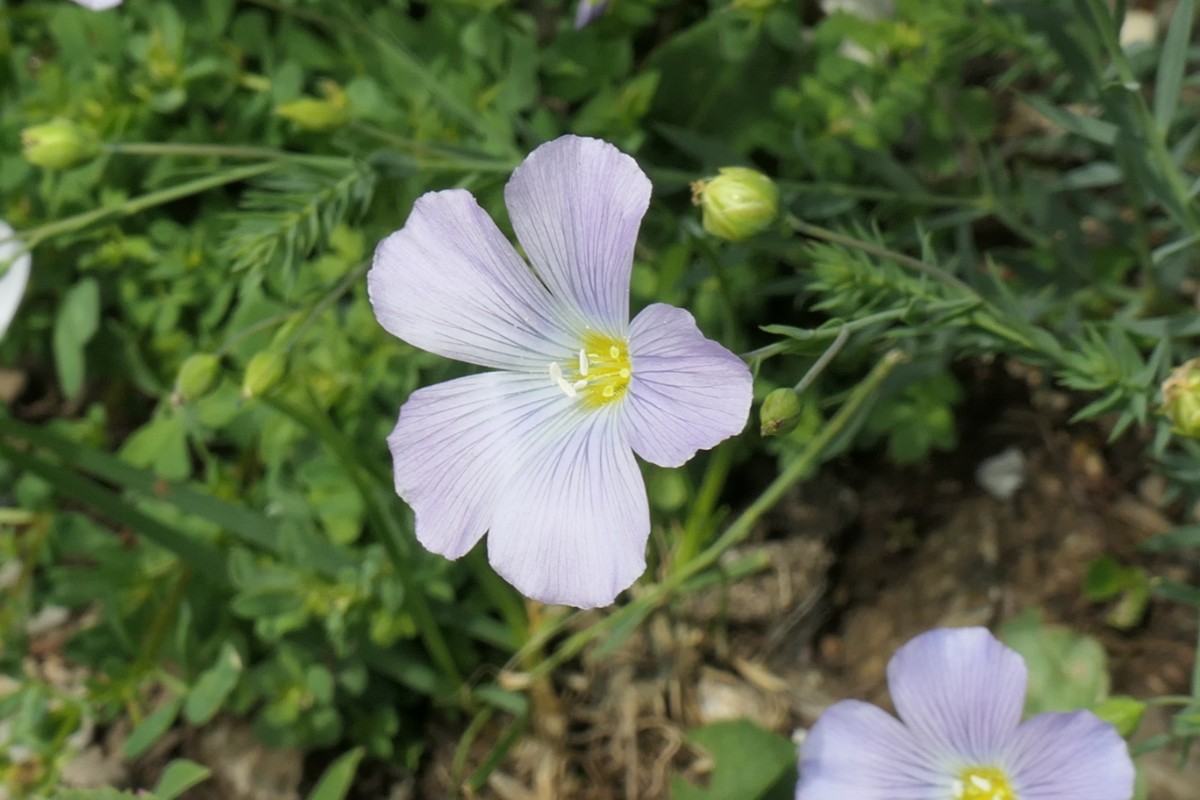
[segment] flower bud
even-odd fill
[[[204,395],[211,387],[219,371],[220,359],[216,355],[208,353],[195,353],[185,359],[177,374],[172,400],[176,404],[192,401]]]
[[[709,234],[729,241],[743,241],[765,230],[778,214],[778,190],[767,176],[755,170],[739,167],[720,168],[717,177],[692,183],[693,202],[702,206],[702,225]]]
[[[282,380],[286,371],[287,363],[287,358],[282,350],[266,350],[255,354],[248,363],[244,374],[242,388],[242,396],[247,399],[260,396],[274,387]]]
[[[732,8],[736,10],[759,11],[764,11],[768,10],[777,4],[778,0],[733,0]]]
[[[326,131],[344,126],[349,120],[349,108],[345,91],[335,82],[327,80],[321,82],[320,88],[324,98],[305,97],[277,106],[274,113],[292,121],[300,128],[316,131]]]
[[[1162,385],[1161,389],[1163,398],[1161,412],[1171,422],[1172,430],[1178,434],[1200,439],[1200,359],[1193,359],[1175,368]]]
[[[798,393],[792,387],[782,387],[771,391],[764,400],[760,409],[760,432],[763,437],[781,436],[790,432],[797,426],[803,413],[803,409]]]
[[[99,144],[81,128],[71,121],[59,118],[49,122],[23,129],[21,135],[24,158],[32,164],[51,170],[62,170],[92,158],[99,152]]]

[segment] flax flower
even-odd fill
[[[0,338],[6,332],[22,298],[31,271],[31,258],[28,253],[19,254],[23,248],[22,243],[15,238],[12,228],[4,222],[0,220]]]
[[[1028,677],[1023,659],[982,628],[934,629],[901,646],[888,664],[888,682],[899,720],[875,706],[854,700],[838,702],[823,714],[803,742],[797,800],[1101,800],[1129,800],[1133,794],[1134,768],[1125,743],[1113,727],[1087,711],[1042,714],[1020,722]]]
[[[74,0],[74,2],[91,10],[96,11],[111,9],[121,4],[122,0]]]
[[[415,510],[417,536],[424,546],[451,559],[464,555],[488,532],[488,557],[497,572],[528,596],[544,602],[593,607],[610,603],[645,570],[644,550],[650,527],[646,491],[634,454],[661,466],[677,466],[742,429],[752,400],[750,371],[735,355],[702,335],[688,311],[654,303],[629,322],[629,285],[635,240],[650,197],[651,183],[630,157],[600,140],[566,136],[537,148],[514,172],[504,191],[510,218],[532,270],[469,193],[463,190],[431,192],[418,199],[404,227],[379,244],[368,279],[370,299],[381,326],[406,342],[439,355],[495,370],[420,389],[409,397],[389,438],[396,490]]]
[[[576,10],[574,26],[576,30],[582,29],[603,15],[609,4],[609,0],[580,0]]]

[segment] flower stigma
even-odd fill
[[[952,800],[1017,800],[1017,796],[1004,772],[995,767],[972,767],[963,771],[958,779],[954,780]]]
[[[569,398],[579,397],[588,407],[597,408],[617,400],[624,396],[633,375],[627,343],[600,334],[592,333],[585,336],[577,356],[568,362],[566,367],[558,362],[551,362],[548,370],[551,381]]]

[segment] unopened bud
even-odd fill
[[[290,120],[306,130],[322,131],[331,130],[346,125],[349,120],[349,107],[345,91],[335,82],[327,80],[321,82],[320,89],[325,98],[304,97],[275,107],[275,114]]]
[[[247,399],[260,396],[274,387],[282,380],[286,371],[287,361],[286,355],[281,350],[266,350],[258,353],[252,357],[247,366],[244,374],[242,388],[242,396]]]
[[[211,387],[219,371],[220,361],[217,355],[206,353],[196,353],[185,359],[181,366],[177,375],[172,399],[177,404],[194,400],[204,395]]]
[[[756,170],[739,167],[720,168],[716,177],[692,184],[693,202],[702,206],[702,226],[710,234],[729,241],[742,241],[762,232],[772,223],[778,212],[778,191],[771,179]]]
[[[21,135],[23,157],[30,163],[47,169],[60,170],[68,168],[91,158],[99,152],[99,144],[75,123],[65,119],[56,119],[49,122],[23,129]]]
[[[764,400],[760,409],[760,432],[763,437],[781,436],[791,432],[801,420],[803,409],[799,396],[793,388],[783,387],[771,391]]]
[[[1171,422],[1173,432],[1186,436],[1200,439],[1200,359],[1193,359],[1175,368],[1162,385],[1163,404],[1160,412]]]

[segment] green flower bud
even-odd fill
[[[176,378],[172,401],[177,404],[193,401],[208,392],[214,382],[219,370],[220,360],[217,355],[206,353],[196,353],[185,359],[180,368]]]
[[[336,82],[325,80],[319,85],[324,98],[305,97],[277,106],[274,113],[292,121],[300,128],[317,131],[332,130],[346,125],[350,118],[347,98],[343,89]]]
[[[242,386],[242,396],[247,399],[260,396],[274,387],[282,380],[286,371],[287,363],[287,358],[284,352],[280,350],[266,350],[258,353],[253,356],[247,366],[244,374]]]
[[[760,433],[764,437],[782,436],[792,431],[800,421],[803,413],[803,407],[799,396],[795,390],[789,387],[776,388],[768,394],[760,409]]]
[[[1144,703],[1134,698],[1126,696],[1114,696],[1106,699],[1091,709],[1097,716],[1113,725],[1122,737],[1127,737],[1133,734],[1139,725],[1146,707]]]
[[[737,10],[762,11],[768,10],[777,4],[778,0],[733,0],[732,7]]]
[[[1171,422],[1172,430],[1177,433],[1189,437],[1200,438],[1200,359],[1193,359],[1175,368],[1162,385],[1163,405],[1160,412]]]
[[[739,167],[720,168],[718,176],[692,184],[693,202],[702,206],[702,223],[705,230],[712,235],[730,241],[743,241],[765,230],[778,215],[778,190],[767,176],[755,170]]]
[[[99,152],[99,144],[81,128],[69,120],[60,119],[23,129],[21,133],[23,156],[30,163],[50,170],[62,170],[92,158]]]

